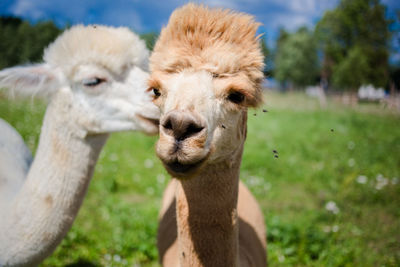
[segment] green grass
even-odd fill
[[[400,266],[400,116],[381,109],[375,105],[364,104],[354,110],[331,102],[327,109],[321,110],[317,102],[300,94],[283,95],[268,93],[264,107],[268,112],[249,110],[248,136],[240,176],[257,198],[262,208],[267,226],[268,254],[270,266]],[[86,198],[72,229],[53,255],[40,266],[157,266],[156,234],[158,209],[162,192],[169,178],[154,154],[155,137],[150,137],[135,133],[120,133],[112,136],[103,150]],[[42,103],[28,101],[24,102],[10,101],[0,98],[0,115],[17,128],[33,151],[36,147],[44,108]],[[335,202],[338,213],[326,210],[327,202]],[[279,158],[275,158],[272,150],[277,150]]]

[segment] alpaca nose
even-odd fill
[[[165,119],[161,123],[163,131],[167,134],[174,137],[178,141],[182,141],[190,137],[193,137],[199,134],[204,128],[203,124],[201,120],[189,112],[181,111],[171,111],[166,115]]]

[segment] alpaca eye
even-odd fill
[[[84,79],[82,82],[84,86],[93,87],[94,87],[105,81],[105,79],[100,79],[102,78],[93,77],[95,78]]]
[[[232,92],[228,95],[227,99],[232,102],[238,104],[242,103],[244,100],[244,95],[242,93],[235,91],[236,92]]]
[[[152,88],[153,93],[155,98],[159,97],[161,95],[160,90],[156,88]]]

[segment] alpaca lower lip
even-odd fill
[[[159,119],[151,118],[140,115],[138,115],[139,118],[152,124],[153,124],[158,127],[159,123]]]
[[[201,163],[201,162],[202,161],[191,164],[182,164],[176,161],[172,163],[166,164],[168,168],[172,171],[176,173],[182,174],[190,172],[192,170],[197,168]]]
[[[151,127],[154,127],[158,132],[159,123],[159,119],[151,118],[140,115],[137,115],[137,117]]]
[[[152,124],[157,127],[159,126],[159,120],[158,119],[146,118],[145,119]]]

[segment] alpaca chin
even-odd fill
[[[196,138],[189,138],[182,141],[177,141],[172,137],[165,134],[161,130],[160,134],[160,138],[156,146],[156,152],[168,172],[174,177],[181,179],[188,179],[195,175],[203,164],[208,160],[212,150],[205,146],[205,141],[207,138],[206,134],[200,136]]]
[[[163,161],[163,164],[170,175],[178,179],[182,180],[186,180],[190,179],[198,174],[199,171],[205,162],[207,161],[208,155],[207,156],[199,161],[193,163],[189,163],[183,164],[178,161],[167,163]]]

